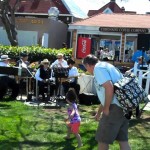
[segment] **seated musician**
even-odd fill
[[[75,90],[78,96],[80,90],[80,86],[81,85],[77,84],[77,79],[79,74],[78,71],[77,67],[74,66],[75,62],[76,61],[74,61],[71,59],[67,61],[69,68],[69,72],[68,79],[64,82],[61,84],[63,85],[65,94],[67,93],[70,87],[75,89]]]
[[[68,68],[68,65],[66,60],[64,60],[64,55],[62,53],[58,53],[57,56],[57,58],[51,65],[52,72],[54,68]],[[56,85],[56,89],[57,87],[56,91],[58,91],[60,82],[59,81],[57,77],[56,77],[55,81]],[[59,94],[58,93],[58,95],[59,95]]]
[[[68,66],[67,62],[68,61],[64,60],[63,55],[62,53],[58,53],[57,56],[57,60],[56,60],[51,64],[51,68],[56,67],[60,67],[67,68]]]
[[[6,74],[0,74],[0,99],[3,99],[3,97],[6,93],[8,88],[11,88],[12,90],[11,96],[10,96],[9,100],[16,100],[17,95],[18,97],[19,88],[18,84],[17,84],[15,79],[10,77]],[[0,66],[9,67],[10,67],[9,64],[9,59],[11,59],[7,56],[9,55],[2,55],[0,61]]]
[[[23,68],[28,68],[28,69],[32,75],[33,73],[34,75],[35,70],[32,69],[32,67],[33,63],[30,64],[29,60],[28,62],[28,56],[27,52],[21,52],[20,54],[20,58],[17,62],[16,66],[18,66],[19,68],[19,66]],[[34,62],[34,65],[38,63]]]
[[[21,96],[22,94],[26,88],[27,77],[30,76],[32,76],[34,74],[33,69],[32,70],[30,66],[29,66],[30,64],[28,60],[28,55],[26,51],[24,51],[20,53],[20,58],[17,62],[16,65],[17,67],[21,67],[22,69],[26,68],[25,69],[24,71],[25,75],[20,77],[16,76],[16,80],[19,84],[20,87],[19,88]],[[26,92],[27,96],[31,91],[33,85],[31,84],[34,84],[34,80],[31,79],[33,78],[29,78],[28,85],[29,83],[29,88],[28,86],[29,90],[27,94]]]
[[[50,64],[48,60],[49,59],[43,59],[45,60],[41,61],[41,64],[39,68],[35,74],[35,77],[37,81],[38,79],[39,93],[41,95],[42,95],[44,101],[45,97],[44,93],[45,93],[49,92],[44,88],[52,81],[51,74],[51,70],[49,66]],[[54,84],[50,84],[50,96],[52,96],[55,89],[56,89],[56,85]]]
[[[20,55],[20,60],[17,61],[17,66],[21,65],[20,66],[20,67],[27,68],[29,65],[28,58],[28,54],[25,52],[21,52]]]

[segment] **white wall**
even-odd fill
[[[18,31],[18,40],[19,46],[26,46],[37,45],[38,41],[37,40],[38,33],[35,31]]]
[[[37,38],[38,40],[38,32],[34,31],[23,31],[19,30],[18,33],[17,37],[18,39],[19,46],[26,46],[37,45],[38,41]],[[6,31],[1,28],[0,29],[0,44],[5,45],[10,45],[10,43],[7,36]]]
[[[9,41],[5,30],[2,29],[4,28],[0,28],[0,44],[5,45],[10,45],[10,42]]]

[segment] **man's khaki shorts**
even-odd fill
[[[123,109],[114,104],[111,104],[110,107],[110,111],[108,116],[107,116],[104,114],[102,114],[102,118],[100,120],[99,125],[97,130],[95,139],[99,142],[102,143],[108,144],[112,144],[114,140],[121,141],[128,141],[128,121],[125,117],[123,113]]]

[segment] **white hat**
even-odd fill
[[[45,60],[41,61],[41,64],[48,63],[49,65],[49,60],[47,59],[43,59]]]
[[[0,61],[4,61],[10,59],[8,56],[9,55],[1,55]]]

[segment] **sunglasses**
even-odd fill
[[[44,63],[45,65],[49,65],[49,63]]]
[[[56,59],[60,59],[62,58],[58,58]]]

